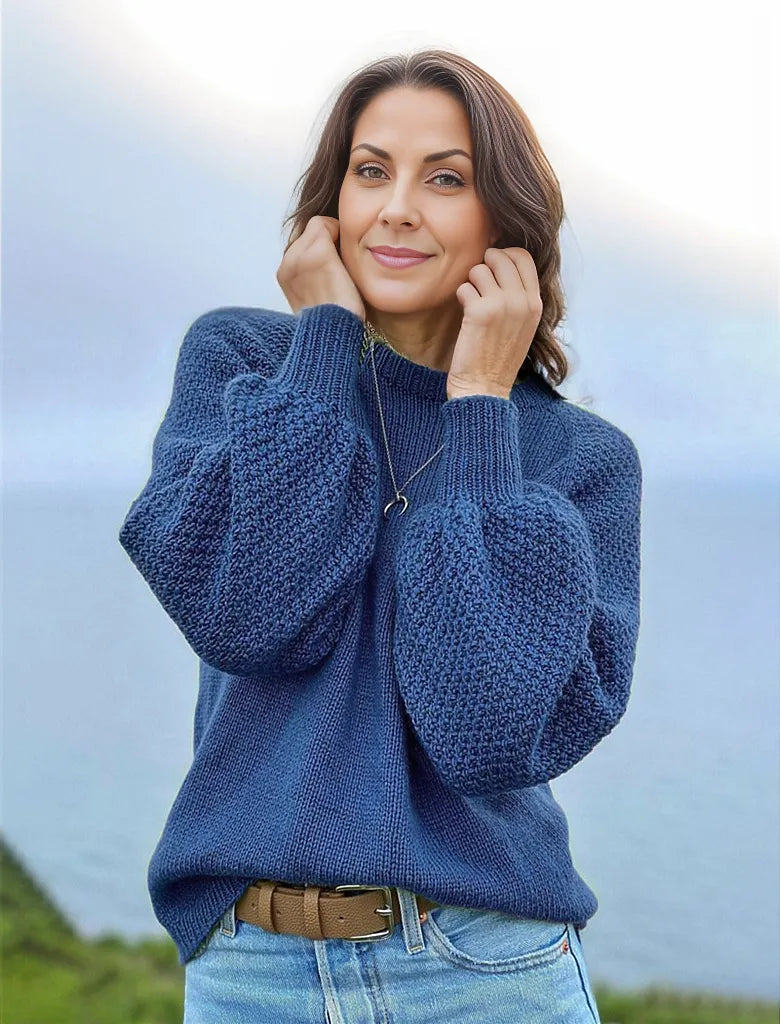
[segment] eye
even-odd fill
[[[371,178],[371,175],[365,175],[361,173],[365,170],[372,170],[374,169],[382,172],[382,168],[377,165],[373,164],[363,164],[354,169],[354,174],[359,177],[366,177]]]
[[[434,180],[438,178],[447,178],[451,180],[453,184],[437,186],[440,188],[451,190],[451,189],[464,187],[465,183],[459,176],[451,172],[440,172],[429,180]],[[384,173],[383,168],[376,164],[364,163],[355,168],[353,172],[357,177],[372,180],[381,180],[378,176],[364,174],[361,172],[374,169]]]
[[[449,178],[456,184],[448,186],[442,186],[447,188],[460,187],[464,187],[464,182],[458,176],[450,172],[441,172],[433,177],[438,178]]]

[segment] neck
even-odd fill
[[[456,298],[453,304],[405,313],[387,312],[365,304],[367,320],[381,332],[395,351],[418,364],[442,371],[448,372],[462,320],[462,307]]]

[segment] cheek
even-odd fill
[[[466,215],[460,218],[453,229],[448,230],[445,245],[449,257],[448,261],[454,273],[460,275],[465,280],[470,269],[474,266],[484,261],[484,254],[490,243],[490,233],[484,222],[484,218],[481,212],[470,216]]]
[[[338,217],[341,228],[341,233],[351,233],[355,218],[355,204],[347,189],[342,189],[339,197],[338,208]]]
[[[347,185],[341,189],[338,206],[340,222],[344,221],[344,227],[352,237],[359,238],[369,229],[375,218],[376,212],[370,201],[370,196],[356,192]]]
[[[469,245],[460,247],[452,256],[448,269],[448,276],[459,283],[465,283],[469,278],[469,273],[473,267],[483,262],[484,250],[477,245]]]

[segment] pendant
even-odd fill
[[[402,507],[398,515],[403,515],[409,505],[407,497],[399,492],[398,496],[392,500],[385,506],[383,514],[386,520],[388,516],[388,510],[393,506],[400,503]]]

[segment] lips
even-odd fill
[[[429,259],[430,255],[418,253],[414,250],[402,249],[391,249],[387,247],[379,247],[370,249],[371,254],[377,262],[386,267],[398,269],[414,266],[423,263]]]
[[[371,247],[371,251],[395,257],[425,257],[429,255],[420,251],[409,248],[401,247],[393,247],[381,245],[379,246]]]

